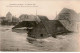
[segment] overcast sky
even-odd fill
[[[31,15],[29,14],[36,15],[36,11],[37,9],[37,14],[40,15],[45,15],[46,16],[50,19],[54,19],[57,13],[58,14],[63,8],[67,8],[75,10],[77,13],[80,13],[80,1],[78,0],[41,0],[43,1],[39,0],[29,0],[31,1],[27,0],[21,0],[23,1],[19,0],[20,1],[13,0],[15,1],[11,0],[13,1],[7,0],[8,1],[4,0],[0,0],[0,16],[6,16],[6,15],[7,12],[11,12],[12,14],[13,15],[17,17],[18,17],[22,14],[27,14]],[[22,4],[21,5],[23,4],[23,5],[24,6],[24,5],[25,3],[26,5],[25,6],[32,6],[32,7],[14,7],[15,6],[21,6],[18,4]],[[12,7],[9,6],[14,6]],[[34,7],[35,6],[37,7]]]

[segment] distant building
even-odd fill
[[[12,22],[12,15],[9,11],[6,15],[6,19],[8,22]]]
[[[0,25],[2,20],[0,17]]]
[[[24,21],[37,21],[35,20],[36,16],[32,15],[22,14],[23,15],[19,15],[21,16],[19,17],[21,22]]]
[[[1,22],[5,20],[5,17],[0,17],[0,25],[1,23]]]
[[[49,20],[46,16],[36,15],[31,15],[23,14],[19,16],[21,22],[24,21],[37,21],[37,22]]]
[[[0,22],[6,19],[5,18],[5,17],[0,17]]]
[[[48,21],[49,20],[46,16],[42,16],[38,15],[37,16],[33,15],[34,16],[28,15],[28,19],[26,14],[24,18],[24,16],[22,17],[20,17],[21,22],[12,28],[16,28],[25,27],[33,27],[39,23],[41,21]]]
[[[12,16],[12,22],[19,22],[19,18],[18,18],[14,16]]]
[[[11,21],[12,25],[15,25],[19,23],[20,21],[18,20],[20,19],[14,16],[12,16],[12,23]]]
[[[6,25],[7,23],[6,17],[0,17],[0,24],[2,25]]]

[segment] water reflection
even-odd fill
[[[32,38],[29,37],[27,33],[28,33],[27,29],[12,29],[12,32],[21,33],[22,34],[26,33],[27,37],[26,38],[27,42],[32,44],[35,40],[36,42],[36,39]]]
[[[28,42],[33,44],[36,40],[37,42],[37,40],[33,38],[28,37],[26,38]]]
[[[21,33],[28,33],[27,30],[28,29],[12,29],[12,32]]]
[[[26,40],[27,42],[39,47],[44,47],[42,46],[43,44],[45,42],[40,39],[36,39],[31,37],[29,37],[27,33],[28,33],[27,29],[12,29],[12,32],[21,33],[22,34],[26,33],[27,37],[26,35]]]
[[[27,37],[27,41],[33,45],[37,47],[44,47],[44,43],[46,43],[41,39],[37,39],[29,37]]]

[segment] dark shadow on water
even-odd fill
[[[38,41],[36,39],[32,38],[26,38],[29,43],[33,44],[34,41]]]
[[[25,38],[27,39],[28,43],[30,43],[35,46],[38,47],[44,47],[43,44],[45,42],[40,39],[38,40],[34,38],[29,37]]]

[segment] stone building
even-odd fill
[[[12,15],[9,11],[6,15],[6,19],[8,22],[12,22]]]

